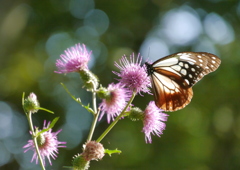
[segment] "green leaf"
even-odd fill
[[[54,112],[44,108],[40,107],[37,109],[42,110],[48,112],[52,114],[54,114]]]
[[[24,106],[24,102],[25,92],[23,92],[22,97],[22,107],[23,105]],[[24,108],[24,107],[23,107],[23,108]]]
[[[54,119],[49,126],[49,129],[54,127],[54,126],[59,119],[61,117],[58,117],[54,118]]]
[[[54,119],[51,123],[48,128],[44,129],[39,132],[38,132],[36,136],[39,136],[40,134],[45,132],[53,128],[56,123],[59,119],[61,117],[58,117],[54,118]]]
[[[110,154],[118,153],[119,155],[122,151],[117,149],[113,150],[105,149],[105,152],[107,155],[108,153],[110,157],[112,155]]]

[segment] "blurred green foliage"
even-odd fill
[[[122,55],[141,52],[147,58],[154,61],[151,55],[157,47],[153,46],[143,46],[146,39],[157,38],[156,42],[160,42],[164,46],[159,46],[157,57],[180,51],[203,51],[215,53],[222,59],[222,64],[217,71],[207,76],[193,88],[194,96],[191,103],[184,109],[170,114],[166,129],[160,139],[154,136],[152,144],[145,144],[141,122],[132,122],[126,119],[120,121],[102,142],[106,149],[113,149],[117,148],[123,152],[119,155],[115,154],[110,157],[106,155],[100,162],[92,161],[89,169],[131,169],[135,170],[156,169],[193,169],[197,170],[224,169],[240,169],[240,96],[240,47],[240,1],[210,0],[193,0],[188,2],[173,0],[125,0],[119,1],[97,0],[60,0],[39,1],[33,0],[6,1],[0,1],[0,114],[0,143],[2,162],[0,159],[0,169],[36,169],[35,163],[30,163],[32,153],[29,153],[27,158],[21,156],[23,151],[22,147],[30,137],[28,133],[28,126],[24,118],[24,113],[21,107],[21,98],[23,91],[28,95],[31,91],[37,95],[42,107],[54,111],[55,115],[40,112],[34,115],[35,125],[41,127],[43,120],[52,120],[57,116],[61,117],[54,129],[64,129],[59,141],[67,141],[68,149],[60,149],[58,158],[50,169],[62,169],[62,166],[70,166],[73,155],[81,153],[83,144],[87,136],[92,117],[69,97],[59,82],[63,82],[75,96],[81,97],[83,102],[91,104],[91,94],[83,91],[81,81],[77,74],[60,75],[55,73],[55,61],[64,50],[79,42],[84,43],[93,51],[91,69],[98,76],[103,87],[116,80],[112,70],[117,70],[113,63],[119,60]],[[135,98],[134,105],[144,107],[154,96],[146,95]],[[98,138],[108,125],[105,121],[100,121],[94,135],[94,139]],[[5,136],[6,129],[14,129]],[[22,135],[17,135],[14,131],[20,130]],[[10,120],[5,125],[4,120]]]

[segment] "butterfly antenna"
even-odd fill
[[[149,55],[150,57],[150,46],[148,50],[148,55],[146,60],[145,63],[151,63],[150,59]]]

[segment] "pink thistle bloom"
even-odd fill
[[[112,72],[115,74],[120,77],[119,82],[128,88],[132,91],[134,91],[138,93],[142,92],[151,94],[149,88],[150,87],[151,87],[150,79],[149,78],[146,71],[145,66],[141,67],[140,63],[141,65],[142,58],[139,54],[135,62],[134,54],[132,55],[130,55],[130,62],[125,55],[119,60],[120,64],[119,64],[115,62],[115,66],[120,69],[120,73],[116,72]]]
[[[112,84],[114,83],[110,84],[109,85],[107,89],[109,93],[109,96],[105,99],[102,100],[102,103],[100,103],[101,115],[99,119],[100,121],[105,113],[107,114],[107,120],[109,124],[112,118],[113,121],[114,119],[114,117],[118,116],[122,110],[123,110],[130,98],[130,92],[126,89],[120,84]]]
[[[64,51],[65,53],[66,54],[61,54],[60,57],[62,59],[57,59],[56,64],[57,69],[58,67],[58,71],[55,71],[55,73],[64,74],[62,73],[78,72],[81,70],[85,69],[89,69],[87,65],[90,59],[91,52],[92,51],[88,52],[85,45],[83,43],[82,46],[79,42],[79,44],[76,44],[75,47],[68,48],[68,49]]]
[[[153,135],[157,135],[159,138],[162,133],[163,135],[163,130],[165,129],[166,125],[164,122],[165,121],[167,121],[167,117],[168,115],[162,112],[163,110],[157,107],[153,101],[151,101],[146,108],[144,112],[144,117],[143,122],[144,126],[142,130],[145,134],[145,139],[146,143],[151,143],[152,141],[151,136],[151,132]]]
[[[44,142],[43,143],[39,143],[38,146],[40,153],[44,164],[45,166],[45,158],[46,156],[51,166],[52,164],[50,158],[50,157],[54,159],[55,160],[57,156],[56,154],[58,154],[58,148],[65,147],[67,147],[61,144],[66,144],[66,142],[62,142],[58,141],[57,136],[61,131],[61,129],[56,132],[52,132],[52,129],[49,130],[41,134]],[[33,160],[36,160],[36,164],[38,164],[38,157],[37,153],[35,149],[34,141],[33,140],[29,140],[28,143],[22,148],[27,148],[24,152],[24,153],[28,151],[29,150],[33,150],[34,152],[31,162],[33,162]],[[49,127],[50,123],[49,121],[47,125],[46,126],[46,122],[44,119],[43,129],[45,129]],[[31,131],[30,134],[32,134]]]

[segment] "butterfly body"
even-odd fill
[[[160,108],[166,111],[175,111],[184,108],[188,104],[189,104],[191,100],[193,95],[192,86],[196,84],[200,80],[207,74],[214,71],[220,66],[221,60],[217,56],[210,53],[202,52],[182,52],[180,53],[176,53],[162,58],[158,60],[151,64],[145,63],[147,70],[148,74],[150,77],[153,91],[156,105]]]

